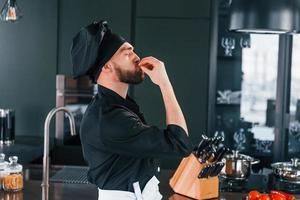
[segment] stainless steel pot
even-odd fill
[[[290,160],[292,161],[290,162],[279,162],[271,164],[272,169],[273,167],[273,172],[275,175],[276,176],[282,179],[295,183],[300,183],[300,162],[298,158],[294,158]]]
[[[226,155],[224,159],[225,159],[225,166],[223,170],[223,174],[222,175],[227,178],[238,180],[238,179],[242,180],[246,179],[250,176],[251,172],[251,166],[260,162],[259,160],[243,154],[239,154],[239,152],[237,151],[233,151],[233,153],[231,154]]]

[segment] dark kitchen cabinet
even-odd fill
[[[207,99],[202,97],[207,96],[208,54],[209,43],[207,39],[209,36],[209,21],[200,19],[196,20],[182,20],[168,19],[164,20],[148,19],[137,19],[136,48],[142,57],[147,56],[153,56],[164,61],[170,79],[173,85],[178,100],[181,105],[187,119],[192,141],[197,140],[201,131],[205,130],[205,118],[207,103]],[[159,88],[147,78],[146,82],[135,87],[135,96],[144,112],[146,117],[150,123],[159,125],[161,127],[165,127],[165,115],[163,102]],[[179,25],[182,28],[178,29]]]
[[[136,9],[137,7],[136,13],[137,17],[142,18],[142,17],[155,18],[205,18],[209,19],[210,17],[211,0],[190,0],[186,1],[180,0],[163,0],[165,1],[157,0],[136,0]]]
[[[206,131],[206,125],[208,85],[209,54],[210,24],[209,14],[203,14],[202,10],[209,12],[210,5],[206,1],[202,4],[192,1],[195,9],[199,11],[198,15],[195,14],[193,19],[187,18],[187,15],[176,11],[176,5],[177,1],[169,6],[164,15],[158,11],[152,15],[148,10],[147,6],[140,6],[137,2],[137,12],[135,40],[135,47],[137,52],[141,57],[150,56],[156,57],[164,62],[178,100],[185,115],[189,130],[191,140],[195,145],[200,139],[200,135]],[[140,106],[148,122],[161,128],[165,128],[165,112],[162,97],[159,88],[154,85],[148,77],[143,84],[134,87],[134,95]],[[178,160],[162,160],[162,168],[176,168]],[[165,3],[160,2],[152,6],[158,6]]]

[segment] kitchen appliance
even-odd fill
[[[270,174],[269,175],[269,188],[272,190],[278,190],[286,192],[292,194],[300,194],[300,184],[295,182],[293,182],[280,178],[273,173],[272,173]]]
[[[94,86],[87,77],[83,77],[76,80],[69,76],[63,75],[56,75],[56,107],[67,107],[72,113],[74,115],[76,127],[76,131],[79,132],[80,122],[87,106],[90,102],[93,96],[94,92]],[[70,143],[71,138],[69,133],[70,129],[67,122],[67,118],[62,112],[56,113],[56,133],[55,135],[57,144],[63,144]],[[75,136],[78,137],[80,136]]]
[[[263,192],[267,192],[269,191],[268,186],[269,188],[269,181],[268,176],[262,174],[258,174],[254,173],[250,175],[248,179],[229,179],[221,176],[220,179],[220,190],[226,192],[240,192],[247,193],[251,191],[251,190],[255,190]]]
[[[68,108],[74,116],[76,132],[79,133],[81,121],[83,117],[85,111],[88,105],[91,101],[95,93],[96,93],[94,84],[92,84],[88,77],[81,77],[75,80],[71,76],[63,75],[56,75],[56,107],[64,107]],[[79,134],[73,137],[70,133],[70,129],[67,116],[62,112],[57,112],[56,115],[55,140],[55,146],[52,157],[53,161],[52,163],[58,165],[86,165],[82,155],[82,151],[80,138]],[[66,160],[66,156],[68,159]]]
[[[9,145],[14,143],[15,139],[15,111],[12,109],[6,109],[6,132],[4,140],[4,144]]]
[[[4,140],[6,129],[6,118],[5,111],[4,109],[0,109],[0,144],[4,144]]]
[[[243,154],[241,154],[237,151],[232,151],[232,154],[228,154],[224,157],[225,163],[225,167],[222,172],[222,174],[225,178],[232,179],[241,180],[248,179],[251,173],[251,167],[253,164],[257,164],[260,162],[259,160]]]
[[[0,109],[0,144],[4,145],[2,144],[8,145],[13,144],[15,140],[15,111],[12,109]]]
[[[273,167],[273,172],[275,176],[282,180],[287,182],[300,184],[300,163],[298,158],[295,158],[291,159],[291,162],[279,162],[271,164],[272,169]]]
[[[292,194],[300,194],[300,184],[299,184],[288,182],[275,176],[273,173],[266,173],[268,174],[260,173],[253,173],[249,176],[248,180],[241,180],[229,179],[222,177],[220,177],[220,191],[227,192],[240,192],[247,193],[253,190],[256,190],[264,193],[268,193],[272,190],[277,190],[286,192]]]

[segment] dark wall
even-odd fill
[[[194,144],[198,142],[201,134],[206,132],[207,119],[208,71],[210,27],[210,0],[200,1],[195,0],[188,3],[179,0],[175,1],[159,1],[139,0],[137,3],[137,8],[135,40],[136,51],[140,54],[140,57],[148,56],[152,56],[156,57],[164,62],[178,100],[185,115],[189,131],[190,137]],[[159,88],[154,85],[148,77],[144,83],[135,87],[135,96],[141,107],[148,122],[163,128],[165,127],[165,112],[162,97]],[[161,163],[164,168],[174,167],[178,161],[172,160]]]
[[[1,22],[0,25],[0,56],[1,60],[0,65],[0,108],[11,108],[16,110],[16,135],[41,135],[43,132],[43,123],[47,113],[55,104],[55,89],[57,34],[57,2],[52,0],[29,0],[27,1],[18,1],[20,7],[24,15],[22,20],[14,24]],[[1,1],[1,8],[5,2]]]

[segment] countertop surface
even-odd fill
[[[10,145],[1,145],[0,148],[0,152],[5,154],[7,161],[9,156],[18,156],[19,160],[18,162],[22,164],[27,164],[40,157],[43,155],[43,137],[25,136],[17,136],[15,140],[15,143]],[[50,149],[54,146],[53,143],[54,145],[53,139],[50,139]]]
[[[51,200],[80,200],[84,199],[91,200],[97,200],[97,189],[94,185],[90,184],[72,184],[54,183],[50,183],[50,188],[49,192]],[[25,181],[24,186],[24,190],[20,192],[14,193],[6,193],[2,191],[0,193],[1,200],[12,200],[10,199],[19,200],[41,200],[41,181],[35,181],[31,180],[29,181]],[[190,198],[174,193],[168,184],[169,180],[173,173],[169,169],[161,173],[160,182],[159,186],[164,200],[189,200]],[[247,193],[231,192],[220,192],[220,196],[216,199],[229,200],[242,200],[246,198]],[[300,199],[300,195],[296,195],[296,199]]]
[[[94,185],[88,184],[70,184],[54,183],[50,184],[49,196],[51,200],[80,200],[84,199],[93,200],[97,200],[97,189]],[[11,193],[1,192],[1,200],[12,200],[10,199],[19,200],[40,200],[42,196],[41,195],[41,181],[26,181],[24,185],[24,190],[20,192],[15,193]],[[191,199],[181,195],[175,194],[170,187],[164,184],[160,184],[160,191],[163,196],[163,200],[186,200]],[[227,192],[225,193],[221,193],[219,199],[227,200],[241,200],[246,195],[241,193],[231,193]]]
[[[43,139],[40,137],[16,137],[16,143],[10,146],[0,146],[0,152],[6,154],[6,157],[14,155],[19,156],[21,164],[25,164],[29,163],[35,159],[41,157],[43,153]],[[97,189],[94,185],[90,184],[71,184],[59,183],[50,183],[50,199],[61,200],[76,200],[89,199],[87,200],[97,199]],[[24,187],[23,191],[14,193],[6,193],[0,190],[0,200],[41,200],[41,181],[31,180],[26,180],[24,183]],[[190,198],[177,194],[175,194],[169,185],[169,180],[172,175],[174,171],[170,170],[162,170],[159,178],[160,182],[159,187],[164,200],[186,200],[190,199]],[[247,192],[242,190],[236,190],[239,192],[224,192],[228,190],[221,190],[220,194],[218,199],[227,200],[241,200],[245,199]],[[263,177],[260,182],[255,176],[253,180],[250,179],[247,184],[252,186],[260,191],[264,191],[268,181]],[[296,198],[300,200],[300,192],[297,192]],[[224,182],[220,186],[220,188],[223,188]],[[229,184],[225,184],[225,186]]]

